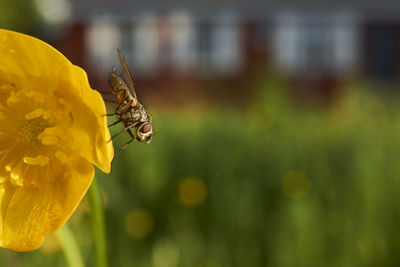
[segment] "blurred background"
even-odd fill
[[[112,174],[95,173],[102,189],[106,215],[110,266],[199,267],[256,266],[399,266],[400,226],[400,97],[400,5],[399,1],[247,0],[214,1],[100,0],[0,0],[0,26],[33,35],[52,44],[73,62],[87,70],[92,88],[108,92],[107,76],[114,67],[122,74],[116,50],[121,48],[131,69],[140,101],[146,105],[153,116],[155,135],[151,145],[132,143],[114,160]],[[1,266],[66,266],[57,236],[49,236],[40,250],[26,254],[0,250]],[[84,200],[69,222],[78,240],[87,266],[94,266],[88,203]],[[129,140],[128,135],[121,135],[113,142],[116,150]],[[121,129],[121,125],[110,130],[114,133]],[[110,113],[116,107],[109,104]]]

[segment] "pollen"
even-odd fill
[[[40,118],[33,118],[35,119],[28,120],[24,120],[23,124],[22,124],[17,133],[17,142],[21,143],[25,145],[38,146],[40,143],[37,137],[42,131],[48,127],[48,124],[44,119]]]

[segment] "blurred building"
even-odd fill
[[[357,75],[361,75],[375,80],[392,82],[396,79],[400,69],[400,3],[395,1],[270,1],[249,0],[245,1],[141,1],[71,0],[72,6],[73,21],[71,29],[62,42],[66,53],[76,64],[83,65],[104,87],[104,74],[119,65],[116,50],[117,46],[122,50],[133,69],[135,80],[142,82],[155,90],[178,90],[177,81],[191,93],[197,91],[199,82],[224,81],[239,96],[246,94],[248,83],[255,74],[270,69],[278,69],[292,81],[294,90],[303,95],[333,95],[341,80]]]

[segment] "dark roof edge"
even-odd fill
[[[90,20],[94,17],[104,16],[119,20],[134,20],[136,16],[143,14],[165,14],[182,10],[191,14],[200,19],[210,19],[222,13],[230,12],[242,16],[249,17],[256,20],[268,20],[279,11],[290,11],[304,13],[310,13],[314,12],[331,14],[334,12],[354,12],[362,16],[372,20],[395,21],[400,21],[400,1],[353,1],[351,2],[342,0],[334,1],[288,1],[273,1],[269,2],[253,1],[249,0],[248,2],[240,1],[210,2],[166,1],[160,2],[156,1],[114,2],[109,1],[105,2],[75,1],[71,1],[75,21],[85,21]]]

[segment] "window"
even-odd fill
[[[88,54],[87,63],[91,66],[96,70],[103,70],[108,69],[115,64],[116,48],[119,47],[122,39],[122,35],[120,30],[118,26],[110,20],[104,18],[94,19],[88,26],[85,36]]]
[[[158,20],[156,16],[150,14],[144,16],[137,21],[134,28],[132,37],[133,43],[133,51],[132,55],[133,61],[135,65],[135,72],[140,75],[144,75],[153,73],[157,68],[157,61],[159,57],[159,49],[158,26]]]
[[[236,17],[229,14],[224,14],[215,20],[211,26],[210,45],[210,60],[211,68],[221,75],[235,75],[240,69],[242,62],[241,34],[239,21]]]
[[[181,71],[190,70],[194,65],[197,61],[197,57],[198,57],[195,44],[196,40],[196,35],[191,17],[184,13],[176,13],[170,16],[171,30],[171,41],[172,65],[177,71]]]
[[[282,13],[276,19],[274,39],[274,47],[277,63],[280,68],[285,71],[295,73],[303,72],[314,73],[329,72],[338,73],[347,72],[354,68],[358,60],[357,51],[358,42],[357,33],[357,24],[354,15],[338,14],[329,15],[313,14]]]

